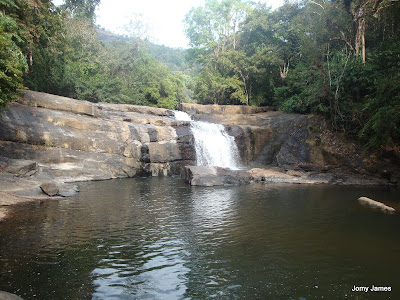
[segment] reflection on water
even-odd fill
[[[398,202],[400,191],[383,188],[373,188],[256,184],[247,186],[206,188],[189,186],[174,178],[152,178],[115,180],[102,182],[82,183],[79,198],[21,206],[13,220],[0,224],[0,289],[16,293],[27,299],[262,299],[312,299],[324,297],[328,299],[389,299],[398,299],[400,287],[397,276],[400,265],[400,219],[398,215],[390,216],[381,214],[360,206],[354,200],[361,196]],[[351,293],[353,285],[373,285],[393,286],[391,294]]]
[[[149,245],[145,248],[148,253],[144,251],[137,253],[139,262],[132,262],[132,259],[120,259],[124,252],[131,252],[129,245],[117,246],[113,250],[107,254],[107,258],[102,259],[97,268],[91,273],[94,279],[93,283],[96,289],[93,295],[94,298],[110,299],[120,299],[122,295],[138,298],[148,298],[165,299],[169,296],[174,299],[182,297],[185,293],[186,289],[185,284],[186,279],[185,274],[188,270],[184,265],[184,260],[181,256],[182,248],[178,240],[171,241],[161,240]]]
[[[222,189],[218,190],[200,189],[202,188],[194,190],[191,196],[192,207],[191,214],[192,222],[194,226],[199,226],[198,230],[202,230],[208,233],[213,233],[229,229],[229,223],[234,222],[237,211],[235,209],[235,190],[231,189]]]

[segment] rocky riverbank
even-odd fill
[[[7,194],[0,195],[1,206],[24,201],[50,198],[43,191],[43,183],[52,183],[57,191],[51,199],[72,195],[77,192],[76,186],[67,183],[92,180],[101,180],[124,177],[143,176],[153,176],[178,174],[181,166],[195,163],[195,157],[191,142],[192,136],[187,122],[176,122],[170,110],[142,106],[94,103],[31,91],[22,91],[20,99],[1,112],[0,123],[0,190]],[[11,202],[10,194],[14,195]]]
[[[247,170],[232,170],[224,168],[207,166],[186,166],[181,169],[181,176],[188,184],[196,186],[225,186],[247,184],[258,182],[269,183],[313,184],[349,185],[383,185],[388,184],[388,180],[356,176],[340,172],[336,173],[326,172],[322,173],[318,172],[298,170],[289,170],[276,167],[254,168]]]
[[[239,148],[242,160],[246,166],[257,167],[273,166],[291,170],[297,170],[316,173],[343,173],[350,177],[385,179],[389,184],[400,184],[400,148],[382,150],[373,152],[367,150],[356,140],[350,140],[341,134],[330,130],[329,126],[322,117],[311,115],[288,114],[277,111],[270,107],[260,108],[256,107],[226,106],[189,104],[183,103],[180,109],[192,115],[195,120],[219,123],[225,126],[229,134],[235,137],[236,143]]]
[[[0,113],[0,208],[16,203],[46,199],[59,199],[77,194],[78,188],[74,182],[138,176],[164,176],[182,173],[185,180],[197,185],[238,184],[257,181],[270,182],[349,184],[397,184],[400,180],[400,173],[391,159],[380,160],[375,156],[361,151],[359,146],[330,131],[322,119],[317,117],[282,113],[272,109],[241,106],[208,106],[192,104],[182,104],[181,109],[192,115],[197,120],[210,121],[223,124],[238,146],[243,164],[254,168],[247,171],[230,171],[218,168],[182,167],[195,165],[196,159],[190,122],[176,121],[172,111],[159,108],[117,104],[94,103],[31,91],[22,91],[20,98]],[[0,220],[5,214],[4,208],[0,213]]]

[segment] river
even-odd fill
[[[162,178],[140,178],[81,183],[79,196],[63,200],[22,205],[15,208],[13,218],[0,224],[0,290],[16,293],[25,299],[288,299],[400,299],[400,286],[398,276],[400,268],[400,219],[398,215],[386,215],[359,205],[356,199],[362,195],[380,200],[396,201],[400,199],[400,189],[362,187],[260,184],[231,187],[191,187],[177,178]],[[352,292],[353,286],[370,286],[391,286],[392,292]]]

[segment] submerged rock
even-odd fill
[[[382,203],[371,199],[367,197],[361,197],[357,199],[361,204],[369,206],[373,208],[375,208],[379,209],[384,212],[390,214],[392,214],[396,212],[394,208],[388,206]]]

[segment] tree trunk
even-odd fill
[[[355,48],[356,54],[359,54],[361,49],[362,60],[364,64],[366,59],[365,54],[365,18],[360,16],[361,17],[356,20],[357,24],[357,28],[355,42]]]
[[[282,68],[281,66],[279,67],[280,73],[281,78],[284,79],[287,77],[289,69],[289,59],[286,64],[284,61]]]

